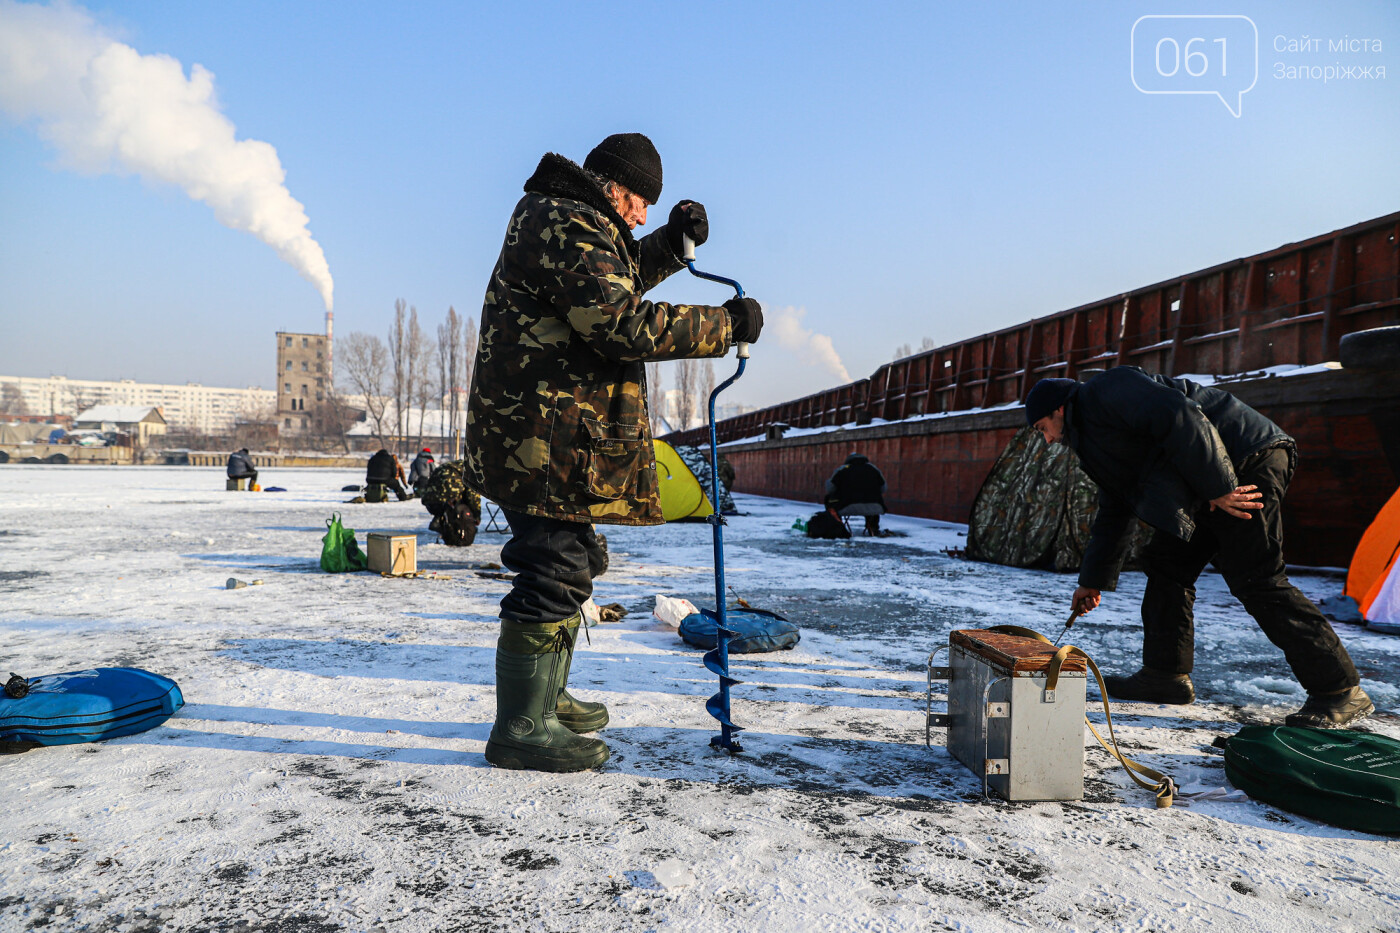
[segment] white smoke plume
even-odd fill
[[[802,322],[807,312],[805,308],[787,307],[772,309],[764,308],[765,319],[764,334],[776,337],[779,345],[794,352],[803,363],[819,367],[837,377],[842,384],[852,381],[829,336],[817,333],[803,326]]]
[[[219,111],[212,72],[195,63],[187,79],[180,61],[165,55],[145,55],[107,35],[82,8],[62,2],[47,6],[0,0],[0,109],[16,121],[36,123],[40,136],[56,148],[64,165],[88,173],[133,173],[147,181],[176,185],[194,199],[208,204],[221,224],[259,237],[319,291],[328,310],[332,309],[333,283],[324,253],[307,228],[309,217],[284,185],[285,174],[275,148],[263,141],[235,138],[235,125]]]

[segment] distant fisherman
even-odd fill
[[[468,412],[465,479],[474,490],[500,505],[514,535],[501,551],[502,562],[516,574],[511,591],[501,603],[501,627],[496,656],[497,715],[484,755],[498,767],[573,772],[602,765],[610,754],[604,742],[578,734],[600,730],[609,720],[604,704],[579,701],[565,690],[592,575],[606,556],[591,523],[646,525],[663,523],[647,408],[644,362],[724,355],[734,342],[758,340],[763,317],[756,301],[736,298],[719,307],[646,301],[642,295],[682,267],[682,236],[703,244],[709,232],[704,206],[683,200],[671,210],[666,225],[639,241],[632,234],[662,194],[662,160],[648,137],[632,133],[611,135],[591,151],[582,166],[551,152],[542,158],[512,213],[500,255],[487,287]]]
[[[430,448],[424,447],[411,463],[407,479],[408,484],[420,496],[435,468],[435,461]]]
[[[1301,709],[1285,718],[1288,725],[1340,728],[1362,719],[1374,711],[1350,656],[1323,615],[1286,577],[1282,546],[1281,504],[1297,463],[1296,442],[1269,419],[1222,390],[1121,365],[1081,384],[1069,379],[1042,379],[1026,398],[1026,419],[1049,443],[1062,442],[1075,451],[1084,470],[1100,489],[1099,506],[1072,601],[1075,609],[1088,612],[1099,605],[1102,589],[1115,589],[1125,535],[1134,515],[1157,529],[1141,557],[1148,581],[1142,605],[1143,667],[1131,676],[1105,677],[1106,689],[1116,699],[1188,705],[1196,695],[1189,675],[1193,668],[1195,582],[1208,563],[1214,563],[1232,592],[1286,658],[1309,697]]]
[[[252,490],[256,486],[258,474],[247,447],[229,454],[226,470],[229,479],[248,479],[248,489]]]

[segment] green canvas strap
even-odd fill
[[[1093,659],[1083,650],[1071,645],[1064,645],[1057,649],[1046,671],[1046,690],[1055,690],[1063,663],[1070,656],[1082,657],[1096,678],[1104,708],[1110,743],[1105,741],[1086,714],[1085,723],[1101,746],[1123,765],[1129,777],[1139,786],[1154,793],[1157,808],[1168,808],[1173,805],[1177,790],[1175,782],[1168,775],[1134,761],[1121,752],[1115,736],[1108,701],[1108,696],[1101,673]],[[1032,629],[1013,625],[992,626],[989,631],[1032,638],[1051,646],[1049,639]]]

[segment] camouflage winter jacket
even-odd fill
[[[664,228],[637,241],[596,183],[574,162],[548,153],[525,186],[526,196],[516,205],[486,293],[467,418],[466,481],[485,497],[515,511],[573,521],[615,524],[658,524],[663,521],[648,421],[644,363],[653,361],[725,355],[731,343],[731,324],[724,308],[643,301],[643,294],[683,266],[667,244]]]

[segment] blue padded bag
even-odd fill
[[[28,695],[17,699],[0,694],[0,742],[36,742],[42,745],[73,744],[134,734],[159,726],[184,705],[184,700],[178,685],[172,680],[143,670],[131,668],[100,668],[30,678]]]
[[[797,626],[779,615],[768,611],[752,609],[726,609],[727,627],[736,634],[730,638],[728,652],[733,653],[760,653],[793,648],[800,641],[800,632]],[[700,612],[689,615],[680,622],[679,633],[685,642],[695,647],[708,650],[717,646],[717,623],[714,611],[702,607]]]

